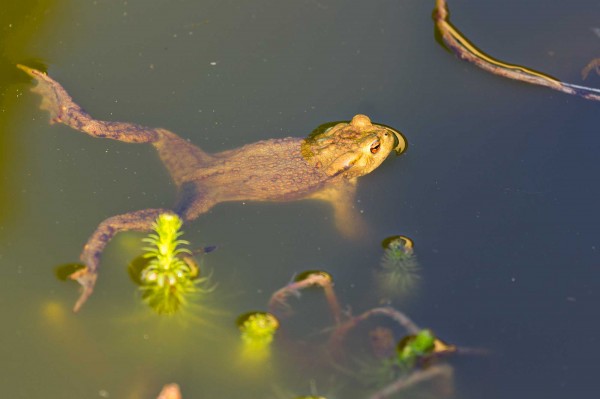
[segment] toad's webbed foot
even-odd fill
[[[72,99],[62,86],[43,72],[21,65],[16,65],[35,80],[37,85],[31,90],[42,97],[40,108],[50,113],[51,123],[61,123],[94,137],[103,138],[108,138],[131,143],[143,143],[154,142],[159,139],[159,133],[154,129],[144,127],[136,124],[95,120],[78,105]]]
[[[69,278],[78,282],[81,286],[81,293],[73,309],[74,312],[78,312],[83,305],[91,295],[93,291],[97,277],[97,273],[90,272],[90,270],[86,265],[86,267],[71,274]]]
[[[167,213],[172,213],[172,211],[167,209],[145,209],[111,217],[100,223],[85,245],[80,257],[81,261],[85,264],[85,268],[72,274],[70,278],[77,281],[82,287],[82,291],[73,309],[76,312],[80,309],[92,293],[97,279],[101,255],[104,249],[108,243],[118,232],[131,230],[140,231],[148,231],[152,230],[152,224],[160,214]]]

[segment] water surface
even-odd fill
[[[36,1],[12,7],[0,16],[2,100],[0,119],[0,237],[2,374],[0,384],[4,396],[31,398],[152,398],[164,383],[179,382],[186,398],[268,398],[310,394],[311,383],[330,398],[363,398],[373,391],[322,365],[313,365],[310,349],[301,357],[281,341],[274,347],[270,360],[257,366],[242,359],[235,319],[240,313],[265,308],[269,295],[304,269],[324,269],[333,274],[341,303],[356,314],[379,304],[372,280],[382,252],[380,240],[399,233],[413,238],[422,272],[419,289],[410,299],[392,303],[452,344],[490,349],[489,357],[452,357],[457,398],[538,398],[590,397],[596,390],[600,246],[597,173],[599,166],[598,104],[495,77],[457,60],[435,42],[430,15],[434,1],[244,1]],[[56,280],[53,267],[77,260],[82,245],[101,219],[131,210],[172,205],[175,190],[151,147],[94,139],[63,126],[49,126],[27,79],[12,67],[18,62],[45,66],[94,117],[168,128],[211,152],[273,137],[302,136],[326,121],[345,120],[360,112],[404,132],[411,145],[404,156],[390,159],[359,182],[358,205],[374,234],[360,243],[344,240],[334,228],[329,206],[317,202],[221,204],[185,228],[186,238],[197,245],[216,244],[220,248],[205,259],[219,285],[215,293],[181,317],[160,318],[145,307],[126,273],[126,264],[140,253],[139,233],[120,234],[105,251],[97,290],[79,315],[70,314],[77,286]],[[482,2],[450,1],[453,22],[479,46],[500,59],[532,67],[577,84],[580,69],[600,52],[600,40],[592,30],[600,20],[600,6],[591,0]],[[331,324],[321,294],[314,290],[296,301],[292,337],[318,341],[314,334]],[[599,77],[591,77],[587,84],[600,86]]]

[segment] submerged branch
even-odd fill
[[[507,63],[496,59],[488,55],[479,49],[474,45],[457,29],[449,22],[449,15],[446,0],[436,0],[436,7],[433,14],[433,18],[437,29],[445,45],[460,58],[469,62],[489,72],[503,77],[528,83],[547,87],[567,94],[579,96],[586,99],[596,101],[600,101],[600,89],[593,88],[562,82],[546,74],[521,66]]]
[[[448,365],[443,364],[441,365],[436,365],[426,369],[414,371],[414,372],[406,376],[402,376],[387,386],[376,392],[368,398],[371,399],[383,399],[388,398],[397,393],[412,386],[416,385],[422,382],[429,381],[435,378],[442,378],[442,390],[439,397],[444,397],[451,396],[453,390],[452,387],[452,381],[453,369]]]
[[[342,348],[346,335],[360,323],[376,315],[381,315],[389,317],[396,322],[402,327],[411,335],[418,334],[421,329],[407,316],[401,312],[391,307],[379,307],[368,310],[357,316],[353,317],[336,327],[333,331],[330,338],[330,348],[331,354],[335,357],[342,353],[341,347]]]
[[[288,300],[291,296],[300,297],[300,291],[308,288],[317,286],[323,288],[328,304],[336,325],[339,325],[341,321],[341,309],[334,290],[332,277],[328,273],[321,271],[311,271],[300,274],[296,280],[276,291],[271,297],[268,304],[269,312],[283,316],[288,316],[292,313]]]
[[[598,74],[600,75],[600,58],[594,58],[583,68],[581,72],[582,78],[584,80],[586,80],[589,75],[589,73],[593,70]]]

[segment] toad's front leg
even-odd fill
[[[111,217],[101,222],[95,231],[88,240],[84,247],[80,257],[81,261],[85,264],[85,268],[74,273],[70,277],[78,282],[82,287],[82,291],[72,311],[77,312],[83,305],[92,293],[97,279],[101,255],[104,249],[108,243],[118,232],[131,230],[140,231],[148,231],[152,230],[152,225],[159,215],[165,213],[174,213],[170,210],[166,209],[145,209]]]
[[[363,238],[369,235],[369,227],[355,207],[354,203],[356,194],[356,187],[357,181],[355,177],[354,179],[342,181],[336,184],[325,188],[313,194],[308,198],[323,200],[332,204],[334,211],[334,216],[336,227],[345,237],[356,240]]]

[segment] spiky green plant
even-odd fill
[[[376,273],[376,281],[382,294],[387,297],[392,298],[397,298],[409,295],[415,288],[420,278],[418,262],[414,253],[412,241],[408,238],[403,236],[394,236],[383,241],[384,253],[381,259],[380,268]]]
[[[279,327],[279,321],[275,316],[267,312],[252,312],[241,316],[238,319],[238,326],[240,330],[242,339],[247,345],[258,347],[263,347],[269,345],[273,340],[275,334]]]
[[[190,245],[188,241],[180,239],[183,233],[180,229],[183,222],[176,214],[165,213],[160,215],[153,224],[153,232],[142,240],[147,244],[143,257],[149,259],[147,266],[142,270],[140,278],[141,282],[142,297],[147,304],[160,314],[173,314],[183,305],[187,303],[186,297],[198,291],[197,284],[204,279],[197,279],[197,270],[181,258],[191,255],[191,251],[183,246]]]

